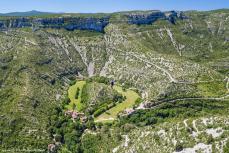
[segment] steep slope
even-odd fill
[[[76,15],[64,20],[70,21],[70,29],[66,28],[65,22],[60,24],[56,21],[57,17],[39,19],[41,24],[35,28],[31,23],[37,18],[22,19],[21,20],[4,18],[0,22],[0,99],[0,127],[0,149],[47,149],[47,144],[51,141],[47,129],[49,112],[62,101],[69,85],[70,81],[78,77],[91,77],[95,75],[104,76],[115,80],[127,88],[132,87],[138,90],[143,100],[142,109],[150,108],[158,104],[183,100],[199,99],[221,101],[226,99],[228,94],[229,42],[229,10],[219,10],[209,12],[197,12],[193,11],[180,13],[174,12],[128,12],[109,14],[105,21],[100,19],[99,15],[91,19],[86,16],[80,18]],[[82,29],[73,31],[75,29]]]

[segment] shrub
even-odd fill
[[[68,105],[70,102],[70,98],[67,96],[66,95],[63,101],[63,104],[66,105]]]
[[[223,152],[225,153],[229,153],[229,141],[227,141],[226,145],[224,147]]]
[[[99,109],[94,112],[94,117],[96,117],[100,115],[104,112],[106,111],[106,107],[103,107]]]
[[[95,76],[93,77],[92,77],[86,80],[89,84],[89,82],[94,82],[92,81],[100,83],[109,84],[110,80],[108,78],[101,76]]]
[[[96,76],[95,81],[99,83],[109,84],[109,82],[110,82],[108,78],[102,76],[101,77],[97,77]]]
[[[73,81],[70,81],[69,85],[70,83],[70,87],[71,86],[75,84],[76,84],[76,80],[71,80]]]
[[[147,119],[147,121],[146,125],[156,124],[157,123],[157,119],[152,117],[151,117]]]
[[[115,93],[113,97],[113,102],[121,102],[125,99],[121,94],[117,93]]]
[[[207,144],[212,144],[214,141],[214,139],[212,135],[209,135],[207,139]]]
[[[89,96],[88,95],[87,89],[87,85],[85,84],[82,89],[81,96],[81,103],[86,104],[88,101]]]
[[[139,105],[143,100],[141,98],[137,98],[135,102],[135,105]]]
[[[75,96],[75,99],[78,99],[79,98],[80,90],[81,89],[77,88]]]
[[[75,110],[76,106],[75,102],[74,104],[73,102],[73,110]]]
[[[95,130],[96,129],[95,124],[91,119],[90,122],[89,120],[86,124],[86,126],[88,129]]]
[[[54,137],[57,142],[64,142],[62,140],[62,136],[60,134],[56,134],[55,137]]]
[[[183,150],[183,145],[181,143],[177,143],[175,147],[175,149],[178,153],[179,152]]]
[[[122,128],[124,132],[129,132],[136,127],[133,126],[135,125],[129,124],[128,123],[124,125],[123,126]]]

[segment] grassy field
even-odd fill
[[[126,109],[127,108],[131,108],[135,103],[135,102],[139,96],[136,92],[133,91],[128,89],[125,91],[123,91],[122,87],[118,86],[114,86],[114,89],[120,93],[124,96],[126,96],[126,100],[123,102],[118,104],[114,107],[113,107],[107,111],[96,118],[95,117],[95,122],[109,122],[115,120],[117,118],[117,114],[122,111]]]
[[[75,85],[71,86],[68,91],[68,95],[70,99],[71,102],[70,103],[68,106],[65,107],[68,109],[73,109],[73,104],[77,105],[76,106],[77,111],[80,111],[82,108],[81,99],[82,89],[83,87],[86,83],[86,81],[77,81]],[[78,99],[75,99],[75,95],[77,90],[78,87],[80,90],[79,94]]]

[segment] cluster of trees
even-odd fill
[[[63,101],[61,106],[57,107],[53,110],[49,120],[49,128],[50,138],[55,140],[63,144],[61,149],[63,149],[74,152],[82,152],[92,150],[98,147],[95,141],[103,141],[100,137],[89,135],[83,138],[82,137],[83,132],[87,129],[95,130],[97,126],[97,128],[105,127],[105,125],[99,124],[95,125],[92,117],[94,114],[94,117],[98,116],[125,99],[122,95],[117,92],[113,92],[112,98],[108,97],[105,90],[104,90],[100,99],[97,97],[101,102],[98,105],[92,106],[88,113],[87,113],[89,120],[85,123],[80,122],[80,119],[73,122],[71,118],[64,115],[64,106],[70,103],[70,99],[66,96]],[[120,116],[118,121],[115,122],[108,126],[115,126],[120,127],[123,131],[128,132],[137,125],[138,126],[143,126],[156,124],[168,120],[172,118],[179,118],[194,117],[202,114],[211,113],[223,113],[228,107],[229,103],[222,103],[214,101],[214,103],[209,100],[182,100],[175,103],[166,103],[162,105],[156,109],[139,110],[128,116]],[[81,101],[88,109],[89,105],[88,103],[89,95],[87,85],[83,85],[81,97]],[[89,81],[97,81],[101,83],[109,83],[108,79],[99,77],[95,77],[88,80]],[[183,149],[182,144],[178,144],[174,147],[177,152]],[[136,106],[137,105],[142,102],[142,98],[138,98],[135,102]],[[75,97],[78,98],[81,89],[77,89]],[[208,144],[215,140],[208,138]],[[228,151],[228,142],[224,149]]]
[[[92,77],[86,80],[88,82],[94,82],[103,83],[108,85],[110,83],[110,79],[107,78],[102,76],[95,76],[93,77]]]
[[[86,123],[82,123],[79,119],[74,121],[74,123],[70,116],[65,116],[63,107],[61,107],[59,106],[54,109],[53,109],[49,118],[49,126],[48,124],[49,129],[49,133],[51,140],[53,140],[62,144],[60,149],[58,150],[67,150],[73,152],[80,153],[78,152],[83,152],[80,143],[81,145],[81,137],[85,129],[95,129],[95,125],[93,119],[94,118],[88,117],[88,121]],[[55,142],[50,142],[53,143]]]
[[[95,118],[96,117],[97,117],[103,113],[110,108],[108,106],[107,104],[106,106],[104,106],[98,109],[93,113]]]
[[[75,122],[72,121],[70,117],[64,115],[64,113],[61,108],[56,107],[53,111],[49,121],[49,130],[50,138],[56,141],[57,142],[59,142],[70,151],[74,151],[79,152],[80,150],[80,145],[79,147],[80,142],[80,138],[85,128],[83,124],[81,124],[79,120]],[[54,143],[53,141],[52,143]]]
[[[76,84],[76,79],[74,79],[70,81],[69,85],[71,86],[75,84]]]
[[[127,98],[123,96],[117,92],[115,92],[111,100],[109,97],[104,96],[103,99],[97,99],[100,100],[101,104],[100,102],[99,105],[95,106],[94,105],[92,111],[91,109],[91,114],[93,114],[95,118],[96,117],[100,115],[111,108],[115,106],[116,106],[117,103],[120,103],[126,99]]]
[[[87,84],[85,84],[82,89],[81,96],[81,102],[82,104],[86,104],[88,102],[89,98],[88,92],[87,89]]]
[[[228,153],[229,151],[229,139],[224,147],[224,150],[222,150],[226,153]]]
[[[114,94],[112,99],[111,99],[104,97],[102,97],[106,99],[101,100],[102,102],[98,105],[92,106],[94,107],[90,110],[89,114],[94,115],[94,117],[96,117],[100,115],[111,108],[115,106],[116,106],[116,104],[121,102],[125,100],[126,97],[125,97],[120,94],[116,92],[114,93],[116,94]]]
[[[125,100],[126,98],[126,96],[123,96],[117,92],[116,91],[113,97],[113,102],[116,102],[114,103],[119,102],[119,103]]]
[[[90,78],[87,80],[87,84],[84,85],[82,89],[81,96],[81,102],[84,106],[86,113],[90,115],[94,115],[96,117],[103,113],[107,110],[115,106],[116,104],[121,102],[125,100],[126,98],[116,91],[112,89],[106,88],[105,87],[97,93],[96,101],[95,103],[94,101],[92,106],[90,100],[90,95],[88,87],[89,87],[89,83],[96,82],[98,83],[109,84],[109,80],[108,78],[95,76],[95,77]],[[113,91],[110,91],[111,90]]]
[[[135,106],[137,106],[141,103],[143,102],[143,98],[142,100],[139,96],[139,98],[137,98],[135,102]]]
[[[214,101],[214,103],[210,100],[189,100],[187,101],[179,101],[175,103],[166,103],[162,105],[156,109],[143,110],[139,110],[128,116],[120,117],[119,125],[120,124],[124,125],[122,124],[131,123],[140,126],[150,125],[165,121],[172,118],[183,118],[201,116],[202,114],[211,113],[223,113],[226,107],[225,108],[226,103],[218,103]]]
[[[47,137],[41,141],[38,137],[37,139],[37,135],[42,135],[42,133],[40,129],[35,133],[28,135],[25,131],[24,133],[19,135],[18,133],[22,133],[22,130],[25,126],[28,121],[24,119],[19,116],[20,117],[11,117],[10,121],[9,119],[5,117],[1,117],[0,122],[0,152],[4,152],[4,150],[10,150],[7,152],[14,152],[25,149],[26,150],[38,149],[46,151],[48,142],[47,140]],[[25,136],[26,134],[26,138]]]

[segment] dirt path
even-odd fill
[[[188,119],[185,119],[183,122],[185,126],[185,128],[191,129],[188,125],[187,123]]]
[[[192,123],[194,129],[198,134],[199,132],[199,131],[196,125],[196,120],[193,120]]]
[[[27,43],[37,46],[38,44],[34,42],[27,39],[27,37],[25,37],[25,43]]]

